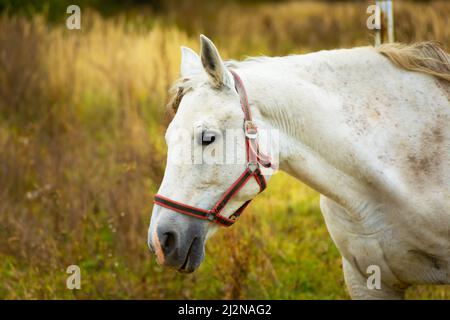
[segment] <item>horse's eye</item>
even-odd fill
[[[210,131],[202,131],[201,140],[201,144],[204,145],[208,145],[215,141],[215,133]]]

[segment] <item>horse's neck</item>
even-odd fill
[[[337,202],[349,207],[361,205],[354,200],[360,198],[360,192],[367,192],[365,184],[356,177],[357,168],[350,173],[347,169],[349,163],[355,162],[346,146],[348,135],[338,123],[334,110],[342,107],[342,94],[348,94],[342,87],[342,81],[351,81],[359,76],[355,73],[361,72],[356,66],[364,61],[354,61],[364,55],[357,52],[352,54],[350,49],[328,53],[324,52],[305,56],[291,56],[283,58],[263,59],[260,65],[253,61],[250,66],[241,70],[249,95],[252,106],[255,110],[255,119],[263,126],[279,130],[279,161],[280,169],[287,172]],[[356,50],[372,50],[366,48]]]

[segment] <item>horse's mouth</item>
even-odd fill
[[[184,273],[189,273],[193,271],[194,270],[190,271],[187,268],[187,266],[189,258],[189,256],[187,256],[185,261],[182,266],[178,269],[179,272]]]
[[[178,270],[179,272],[184,273],[190,273],[194,272],[196,268],[195,257],[191,256],[196,253],[194,251],[194,246],[198,243],[195,243],[199,241],[197,237],[192,242],[186,255],[186,259],[184,260],[183,264]]]
[[[195,272],[195,267],[192,266],[192,262],[190,266],[189,263],[191,259],[190,258],[194,244],[197,240],[197,238],[195,238],[191,244],[186,255],[186,258],[182,265],[178,270],[179,272],[184,273],[192,273],[194,270]]]

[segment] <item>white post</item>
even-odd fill
[[[394,15],[393,0],[376,0],[376,4],[380,10],[377,10],[378,15],[376,18],[377,24],[379,27],[376,32],[375,41],[375,46],[379,45],[386,42],[395,42],[394,33]]]

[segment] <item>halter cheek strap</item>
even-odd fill
[[[245,134],[246,156],[246,168],[239,178],[228,188],[218,202],[209,210],[191,206],[173,200],[158,194],[154,198],[154,204],[161,206],[179,213],[210,221],[223,226],[231,226],[243,212],[251,200],[247,201],[228,218],[222,215],[221,212],[228,202],[246,185],[250,178],[254,178],[258,184],[261,192],[267,187],[266,181],[260,170],[260,165],[268,168],[272,166],[270,158],[259,151],[257,126],[252,122],[251,110],[249,106],[248,99],[242,80],[234,71],[230,70],[235,80],[235,87],[240,97],[240,101],[244,114],[244,120],[243,129]]]

